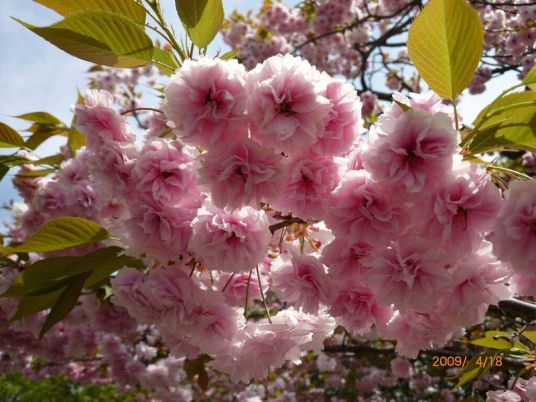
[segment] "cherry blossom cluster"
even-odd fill
[[[288,7],[281,2],[267,3],[255,17],[242,15],[236,12],[232,14],[227,25],[221,31],[225,42],[234,49],[239,49],[238,59],[250,70],[271,56],[288,53],[300,55],[321,70],[335,76],[340,75],[355,81],[360,91],[366,91],[371,84],[373,92],[380,93],[383,100],[388,100],[388,96],[378,84],[380,77],[372,79],[376,72],[384,75],[386,89],[419,91],[418,83],[414,81],[410,71],[406,73],[403,68],[411,63],[404,48],[406,39],[399,35],[407,28],[422,2],[407,0],[380,0],[376,1],[348,0],[301,1],[296,7]],[[529,0],[516,0],[506,5],[499,1],[473,2],[481,16],[485,30],[485,52],[483,61],[469,89],[472,94],[485,91],[485,83],[494,76],[509,70],[517,70],[523,77],[535,63],[535,41],[536,29],[532,23],[536,18],[536,6]]]
[[[507,270],[496,261],[485,238],[502,206],[499,191],[477,167],[454,161],[456,138],[451,119],[438,97],[417,95],[412,100],[399,98],[412,109],[406,112],[396,104],[380,120],[365,151],[354,144],[359,133],[359,101],[352,88],[323,74],[301,59],[288,56],[274,56],[248,73],[235,61],[204,60],[186,62],[166,89],[163,110],[178,140],[151,139],[132,160],[128,151],[133,143],[121,117],[94,99],[105,95],[90,93],[86,105],[78,109],[79,128],[88,135],[88,149],[94,158],[104,150],[114,157],[112,166],[102,159],[94,165],[108,173],[105,178],[95,173],[96,180],[105,182],[110,193],[122,198],[129,211],[122,236],[130,251],[154,266],[147,275],[137,271],[121,271],[113,281],[115,303],[124,307],[141,323],[156,325],[173,351],[190,356],[205,352],[214,357],[213,365],[237,380],[265,377],[268,368],[299,358],[300,351],[316,343],[312,339],[328,335],[334,324],[322,313],[325,309],[354,335],[364,334],[374,325],[381,334],[398,340],[397,349],[410,357],[433,344],[442,345],[468,327],[481,321],[488,305],[508,296]],[[282,329],[265,322],[253,323],[244,321],[239,307],[227,304],[221,290],[213,288],[221,273],[243,284],[251,281],[251,273],[273,251],[280,256],[270,263],[266,281],[258,277],[259,294],[264,281],[277,297],[300,310],[284,310],[272,319]],[[324,221],[333,240],[329,243],[297,233],[298,240],[310,241],[312,252],[304,253],[292,244],[275,244],[269,225],[276,215],[298,217],[301,222]],[[344,157],[353,151],[352,167]],[[95,118],[101,110],[108,113],[104,117]]]
[[[111,279],[113,308],[95,301],[97,310],[114,308],[120,328],[150,329],[169,353],[169,368],[162,358],[153,361],[155,342],[128,350],[119,337],[97,336],[81,355],[99,346],[110,362],[112,375],[126,384],[162,384],[162,392],[175,392],[171,384],[181,375],[173,360],[210,355],[209,366],[238,382],[261,380],[288,361],[299,363],[307,351],[319,352],[338,324],[354,339],[378,336],[395,341],[398,354],[413,358],[422,350],[442,346],[464,334],[465,328],[483,322],[488,306],[514,294],[533,295],[535,277],[530,268],[536,261],[536,187],[532,181],[512,183],[504,198],[485,170],[460,158],[451,110],[434,93],[400,95],[370,130],[366,143],[362,138],[361,102],[352,86],[338,81],[300,57],[277,54],[248,71],[236,61],[203,58],[186,61],[167,86],[156,130],[138,142],[125,117],[115,110],[111,93],[92,89],[75,109],[77,128],[87,136],[87,147],[63,163],[58,173],[50,178],[17,176],[16,185],[28,205],[20,210],[11,235],[22,241],[43,221],[62,215],[87,217],[107,227],[127,253],[144,261],[146,269],[123,268]],[[164,364],[169,377],[144,378],[150,365]],[[89,319],[76,321],[85,325],[98,325],[98,314],[83,311]],[[173,132],[162,137],[164,124]],[[87,250],[77,249],[68,252],[82,254]]]

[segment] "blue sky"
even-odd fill
[[[46,42],[10,18],[12,16],[36,25],[46,25],[61,19],[58,15],[31,0],[0,0],[0,90],[2,95],[0,99],[0,120],[19,130],[25,129],[28,125],[9,116],[35,111],[48,111],[64,121],[71,121],[70,105],[74,103],[77,88],[86,89],[86,72],[90,64],[72,57]],[[509,74],[495,80],[486,93],[478,96],[465,96],[460,106],[461,112],[466,121],[472,121],[480,109],[488,103],[504,89],[516,83],[517,79],[514,74]],[[249,9],[258,10],[263,0],[224,0],[225,13],[229,14],[234,8],[244,11]],[[9,174],[0,184],[0,205],[18,198],[10,183]],[[38,153],[43,156],[55,153],[62,140],[51,139],[38,149]],[[168,19],[177,27],[179,26],[174,7],[174,0],[161,0]],[[213,51],[226,48],[219,37],[211,46]],[[0,221],[8,216],[5,210],[0,210]]]

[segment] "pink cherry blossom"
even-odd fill
[[[435,305],[429,301],[434,300],[446,290],[450,283],[451,278],[447,270],[448,261],[444,255],[424,240],[412,236],[393,244],[385,249],[376,251],[369,257],[363,260],[363,264],[370,268],[364,275],[364,282],[374,291],[377,301],[382,305],[388,305],[392,304],[403,312],[412,309],[422,312],[432,311]]]
[[[131,216],[126,222],[126,242],[130,248],[130,252],[136,255],[146,254],[148,259],[163,262],[170,260],[175,261],[185,254],[193,231],[191,225],[196,213],[197,208],[202,203],[194,199],[190,205],[173,206],[157,205],[138,203],[131,206]]]
[[[332,190],[338,185],[340,178],[338,165],[329,157],[319,157],[312,155],[303,155],[303,156],[291,159],[289,162],[289,169],[287,183],[281,199],[276,203],[276,207],[281,210],[286,212],[290,212],[294,215],[306,220],[311,218],[320,219],[324,216],[328,206],[326,202]]]
[[[381,326],[386,324],[392,316],[392,309],[389,307],[380,307],[377,303],[373,292],[361,283],[356,282],[354,283],[348,283],[346,287],[339,289],[330,300],[331,307],[329,311],[332,316],[334,316],[339,324],[344,326],[353,336],[358,336],[365,333],[375,324]]]
[[[321,304],[327,303],[329,291],[326,280],[326,269],[320,261],[314,256],[302,255],[297,251],[291,250],[290,255],[283,256],[278,266],[272,269],[271,277],[272,281],[271,290],[293,305],[298,307],[302,307],[305,313],[317,313]]]
[[[418,110],[409,110],[400,116],[396,121],[392,130],[371,143],[365,159],[365,165],[370,171],[374,179],[386,184],[396,186],[402,186],[409,192],[420,192],[426,187],[437,186],[447,175],[452,166],[452,156],[456,148],[456,133],[451,126],[450,118],[442,113],[432,114]]]
[[[245,139],[247,135],[247,128],[245,124],[244,113],[246,107],[245,80],[245,68],[235,60],[225,61],[218,59],[203,58],[196,61],[188,59],[173,77],[171,84],[166,88],[165,99],[162,107],[171,125],[182,140],[190,144],[200,146],[208,149],[224,141],[235,139]]]
[[[359,279],[368,268],[362,265],[363,258],[369,256],[373,249],[371,245],[365,242],[359,242],[350,244],[345,240],[340,238],[336,238],[323,249],[321,259],[322,263],[328,267],[329,271],[330,280],[338,283],[345,284],[348,280]]]
[[[102,189],[103,195],[110,197],[117,194],[124,195],[130,191],[131,187],[131,176],[135,161],[138,156],[138,151],[135,145],[129,143],[123,144],[112,142],[107,142],[100,146],[88,156],[88,168],[94,182]]]
[[[390,361],[391,372],[392,371],[395,377],[403,379],[407,379],[411,378],[413,369],[410,361],[403,358],[398,357]]]
[[[201,156],[201,165],[199,169],[200,181],[211,192],[213,204],[221,208],[227,207],[238,208],[244,205],[258,206],[260,202],[272,203],[280,197],[285,185],[285,170],[286,158],[248,139],[240,142],[235,142],[228,145],[219,147],[206,153]]]
[[[527,296],[536,297],[536,275],[530,275],[519,273],[514,273],[511,280],[516,294],[519,296]]]
[[[493,251],[498,258],[511,264],[513,271],[520,273],[531,274],[536,263],[536,183],[532,180],[528,181],[516,181],[511,183],[506,195],[501,211],[493,226],[490,239],[493,244]]]
[[[500,210],[501,206],[501,198],[498,188],[492,183],[487,175],[471,175],[468,171],[445,183],[432,194],[425,208],[422,236],[437,239],[449,250],[459,255],[469,254],[476,250],[481,242],[484,235],[491,227],[493,220]]]
[[[208,290],[202,292],[195,301],[197,305],[194,311],[194,325],[192,329],[191,335],[195,340],[195,344],[199,346],[201,350],[210,353],[216,353],[227,347],[229,342],[235,335],[239,328],[243,327],[245,320],[242,314],[225,303],[223,296],[220,292]]]
[[[112,109],[113,101],[113,97],[109,92],[102,90],[88,90],[84,98],[84,104],[75,106],[75,111],[77,118],[77,126],[78,130],[87,135],[87,145],[89,149],[96,149],[101,145],[109,141],[124,143],[129,143],[134,140],[134,136],[130,132],[129,126],[124,118]]]
[[[228,272],[247,272],[253,269],[258,264],[262,262],[267,253],[271,238],[266,215],[263,211],[257,211],[250,207],[245,207],[235,212],[228,212],[217,210],[207,213],[201,213],[194,224],[194,234],[190,242],[190,248],[208,269],[216,269]]]
[[[155,310],[152,306],[145,292],[145,275],[140,271],[133,268],[124,268],[119,271],[115,277],[111,279],[111,284],[114,291],[112,299],[115,305],[123,307],[127,309],[129,314],[133,317],[140,323],[152,323],[154,319]]]
[[[278,55],[267,59],[263,64],[258,66],[248,74],[247,82],[248,100],[248,114],[253,139],[264,145],[271,146],[287,154],[294,154],[302,152],[315,143],[324,132],[331,108],[330,102],[323,94],[325,90],[325,79],[317,70],[301,59],[288,55]]]
[[[378,327],[379,334],[384,337],[390,339],[396,339],[396,352],[403,357],[412,358],[416,358],[421,350],[427,350],[433,347],[442,347],[456,334],[460,337],[464,332],[459,333],[459,327],[453,326],[451,322],[437,314],[431,313],[418,313],[412,310],[404,314],[395,314],[394,318],[389,322],[386,328]]]
[[[158,324],[162,323],[168,328],[177,332],[185,331],[185,327],[192,326],[195,315],[194,310],[197,306],[200,291],[192,279],[188,275],[183,267],[177,266],[169,266],[153,269],[149,274],[146,279],[142,290],[153,311],[153,322]]]
[[[356,93],[355,88],[351,85],[337,80],[333,80],[327,85],[325,97],[331,102],[332,106],[324,133],[320,136],[318,140],[311,148],[312,151],[322,156],[333,156],[342,155],[350,149],[356,138],[362,129],[361,114],[361,103]]]
[[[181,200],[189,196],[192,192],[196,193],[196,176],[195,171],[192,165],[193,161],[193,157],[190,151],[184,146],[175,141],[170,141],[163,139],[153,139],[144,146],[136,163],[132,173],[136,188],[139,193],[150,199],[167,204],[176,204]]]
[[[404,206],[398,205],[393,198],[397,196],[378,183],[374,182],[365,174],[357,172],[348,172],[340,186],[331,196],[327,202],[329,206],[325,220],[327,226],[339,237],[346,237],[349,242],[355,242],[364,241],[373,244],[381,244],[392,238],[403,235],[407,225],[408,218]]]
[[[487,397],[486,402],[522,402],[522,398],[516,393],[512,391],[488,391],[486,395]]]
[[[450,270],[452,277],[449,294],[441,298],[435,310],[441,315],[449,318],[451,322],[466,327],[474,325],[482,321],[489,305],[496,305],[501,300],[511,298],[512,292],[507,284],[510,274],[506,267],[498,261],[491,253],[491,245],[487,242],[483,242],[479,250],[473,254],[461,260],[454,268]]]
[[[248,296],[248,304],[251,305],[255,299],[261,299],[261,295],[258,280],[254,273],[251,277],[246,273],[242,274],[236,274],[232,277],[228,274],[221,275],[218,279],[217,288],[221,290],[224,296],[226,301],[229,305],[243,307],[246,302],[246,292]],[[266,279],[262,284],[267,283]]]

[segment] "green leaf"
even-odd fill
[[[536,330],[527,330],[522,333],[522,336],[529,340],[531,342],[535,345],[536,345]]]
[[[492,356],[495,358],[499,352],[495,351],[486,351],[477,355],[470,359],[467,363],[462,369],[458,375],[459,380],[456,384],[451,390],[454,391],[458,388],[478,377],[482,376],[491,368],[491,364],[485,364],[488,360],[481,360]]]
[[[475,121],[475,130],[469,135],[472,137],[469,146],[469,151],[474,154],[506,148],[520,150],[536,151],[536,92],[530,91],[514,93],[500,97],[485,108],[477,117]]]
[[[56,135],[61,135],[65,133],[66,129],[51,126],[37,123],[29,129],[34,133],[25,141],[24,147],[34,150],[38,147],[44,142],[50,138]]]
[[[30,170],[20,173],[19,173],[15,176],[22,177],[40,177],[48,175],[53,173],[57,171],[54,169],[41,169],[39,170]]]
[[[140,268],[144,266],[142,262],[132,257],[120,254],[123,250],[118,247],[107,247],[96,250],[84,256],[72,257],[52,257],[38,261],[28,266],[22,275],[24,276],[23,283],[25,288],[29,290],[36,289],[43,286],[44,283],[61,281],[69,277],[83,273],[89,273],[87,280],[86,287],[90,287],[96,282],[108,277],[114,272],[125,266]]]
[[[0,164],[0,182],[3,179],[8,172],[10,168],[10,167],[6,165]]]
[[[225,60],[232,59],[238,55],[240,51],[239,49],[234,49],[227,52],[221,56],[220,57],[221,60]]]
[[[103,12],[95,11],[80,13],[68,16],[63,20],[48,27],[38,27],[16,19],[20,23],[35,33],[59,48],[76,57],[93,63],[115,67],[131,68],[145,65],[151,62],[153,51],[152,41],[140,26],[124,17]]]
[[[536,91],[536,65],[531,68],[523,80],[523,83],[531,89],[531,90]]]
[[[26,266],[26,268],[16,279],[7,291],[3,293],[0,297],[16,297],[42,295],[64,287],[70,283],[73,277],[85,273],[89,274],[83,287],[92,288],[98,283],[108,279],[112,273],[126,266],[140,269],[144,268],[143,262],[130,256],[120,255],[123,251],[120,247],[108,247],[96,250],[83,256],[68,257],[64,256],[47,258]]]
[[[32,161],[32,164],[37,165],[45,165],[58,166],[65,160],[65,156],[62,154],[55,154],[57,155],[53,155],[39,159],[35,161]]]
[[[413,23],[408,34],[408,49],[409,55],[419,73],[434,92],[444,98],[454,100],[471,82],[481,57],[483,45],[483,29],[479,14],[475,9],[464,0],[430,0],[425,6]]]
[[[63,290],[64,289],[60,289],[53,292],[37,296],[29,296],[23,297],[19,303],[18,309],[15,313],[10,319],[10,321],[14,321],[19,319],[24,316],[33,314],[50,308],[55,304]]]
[[[118,14],[129,19],[141,24],[145,23],[146,14],[142,5],[133,0],[54,0],[33,0],[36,2],[55,11],[62,16],[68,16],[89,11],[102,11],[110,13]]]
[[[194,44],[200,48],[206,48],[217,34],[223,22],[224,16],[223,4],[221,0],[175,0],[176,6],[179,17],[186,31]]]
[[[153,61],[156,67],[164,74],[168,76],[171,76],[179,66],[171,52],[157,47],[153,48]]]
[[[0,253],[5,254],[9,254],[23,252],[46,252],[62,250],[73,247],[90,244],[110,238],[110,234],[106,230],[96,223],[83,218],[71,217],[59,217],[51,220],[40,227],[23,243],[19,245],[11,247],[0,247]]]
[[[485,337],[472,340],[469,343],[474,345],[481,346],[488,348],[500,350],[508,350],[513,347],[513,343],[503,338],[494,339],[494,335],[508,336],[513,334],[505,332],[489,331],[485,333]]]
[[[510,340],[504,338],[514,335],[512,332],[498,331],[488,331],[485,333],[485,337],[473,340],[469,342],[471,344],[497,350],[507,350],[511,351],[516,352],[520,351],[529,352],[526,346],[517,339]]]
[[[0,155],[0,164],[2,164],[11,167],[28,163],[32,163],[32,161],[24,157],[19,156],[15,155]]]
[[[73,156],[76,155],[77,150],[86,145],[87,137],[83,134],[74,129],[72,129],[69,134],[68,140],[68,144],[67,144],[70,151]]]
[[[111,274],[124,267],[131,267],[141,269],[145,267],[143,262],[130,256],[122,255],[117,254],[123,250],[116,247],[111,247],[107,249],[101,249],[104,251],[100,253],[97,256],[103,260],[97,264],[96,261],[97,255],[92,255],[90,259],[94,260],[93,269],[88,277],[84,286],[87,288],[92,288],[97,284],[110,277]]]
[[[7,148],[20,147],[24,145],[24,140],[17,131],[12,128],[4,123],[0,122],[0,148]]]
[[[31,112],[33,113],[28,113],[20,115],[14,116],[15,117],[24,120],[29,121],[40,124],[47,125],[60,125],[63,123],[54,116],[46,112]]]
[[[84,273],[74,277],[72,281],[63,291],[52,308],[43,325],[39,334],[39,340],[43,337],[45,333],[57,323],[67,316],[70,311],[74,308],[82,291],[83,285],[89,273]]]

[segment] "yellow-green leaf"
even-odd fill
[[[55,303],[52,307],[39,334],[39,338],[41,339],[47,331],[64,318],[73,309],[77,302],[82,290],[84,282],[88,275],[88,272],[74,276],[68,286],[64,289]]]
[[[223,5],[221,0],[176,0],[176,8],[181,21],[186,31],[194,44],[200,48],[205,48],[211,42],[218,32],[223,22],[224,16],[224,12]]]
[[[7,148],[20,147],[24,145],[24,140],[19,133],[9,126],[1,122],[0,123],[0,148]]]
[[[22,285],[29,292],[36,290],[48,283],[51,284],[63,281],[67,278],[84,273],[89,273],[85,286],[90,287],[95,283],[107,277],[112,273],[125,266],[132,267],[142,268],[143,264],[138,260],[132,257],[124,255],[120,255],[123,250],[121,248],[113,246],[99,249],[83,256],[69,257],[52,257],[38,261],[28,266],[23,273]]]
[[[49,113],[45,112],[34,112],[30,113],[26,113],[21,115],[13,116],[23,120],[29,121],[40,124],[47,125],[58,125],[62,124],[61,121],[54,116]]]
[[[0,164],[0,182],[3,179],[8,172],[9,170],[9,166],[3,165]]]
[[[225,60],[232,59],[236,57],[239,54],[240,50],[238,49],[234,49],[227,52],[220,56],[220,59]]]
[[[524,150],[536,152],[536,92],[530,91],[514,93],[500,97],[485,108],[479,115],[475,121],[475,132],[470,134],[471,138],[469,145],[470,153],[474,154],[507,148],[507,149]]]
[[[488,331],[485,333],[485,337],[476,339],[469,342],[474,345],[480,346],[492,349],[500,350],[523,351],[528,351],[525,345],[516,339],[511,339],[513,340],[506,339],[510,337],[514,334],[510,332],[500,331]]]
[[[153,51],[152,41],[139,25],[124,17],[100,11],[93,11],[74,14],[55,24],[45,27],[39,27],[17,20],[20,23],[35,33],[64,51],[76,57],[93,63],[116,67],[131,68],[145,65],[151,62]]]
[[[68,16],[87,11],[102,11],[121,15],[134,21],[142,24],[145,22],[146,14],[142,5],[133,0],[49,0],[33,0],[36,2],[55,11],[62,16]]]
[[[5,254],[10,254],[24,252],[45,252],[56,251],[83,245],[90,244],[103,240],[109,239],[110,235],[106,230],[96,223],[83,218],[73,217],[59,217],[51,220],[40,227],[23,243],[16,246],[0,247],[0,253]]]
[[[171,76],[179,66],[171,52],[157,47],[153,48],[153,61],[156,67],[164,74],[168,76]]]
[[[32,164],[37,165],[45,165],[58,166],[65,160],[65,156],[62,154],[55,154],[57,155],[53,155],[39,159],[35,161],[32,161]]]
[[[483,29],[478,12],[465,0],[430,0],[415,20],[408,33],[408,49],[409,55],[419,73],[434,92],[444,98],[454,100],[471,82],[479,62],[483,46]]]
[[[38,170],[28,170],[17,174],[18,177],[40,177],[48,175],[53,173],[57,170],[53,169],[40,169]]]
[[[507,350],[511,348],[511,344],[509,341],[502,339],[495,340],[491,338],[480,338],[472,341],[470,343],[477,346],[481,346],[493,349],[503,350]]]
[[[51,307],[55,304],[59,297],[62,292],[62,289],[58,289],[58,290],[48,293],[42,295],[34,296],[25,296],[20,300],[18,308],[14,314],[10,319],[10,321],[14,321],[19,319],[24,316],[36,313],[40,311],[45,310]]]
[[[535,345],[536,345],[536,330],[527,330],[522,333],[522,336],[529,340],[531,342]]]
[[[32,134],[26,141],[24,145],[26,147],[33,150],[40,146],[44,142],[53,136],[58,135],[65,135],[66,129],[64,128],[52,126],[44,124],[36,123],[28,130],[32,132]]]
[[[531,89],[531,90],[536,91],[536,65],[531,68],[523,80],[523,83]]]
[[[85,135],[81,133],[74,129],[73,129],[69,131],[68,143],[68,147],[70,151],[73,156],[76,155],[77,150],[86,145],[86,141],[87,139]]]

